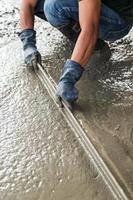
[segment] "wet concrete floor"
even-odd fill
[[[73,134],[72,130],[68,126],[51,99],[50,98],[38,79],[32,71],[28,71],[23,64],[23,59],[21,44],[17,37],[14,33],[16,32],[15,27],[19,25],[14,25],[18,21],[17,17],[18,13],[14,14],[14,8],[13,4],[10,4],[10,10],[8,4],[2,7],[1,13],[4,17],[0,22],[1,35],[0,42],[1,46],[0,51],[1,58],[0,61],[0,200],[45,200],[63,200],[67,199],[74,200],[83,200],[93,199],[110,200],[114,199],[107,186],[103,181],[100,175],[93,165],[93,162],[86,157]],[[53,54],[52,47],[46,49],[45,56]],[[8,31],[4,29],[4,22],[11,22]],[[49,32],[44,32],[47,36],[51,30],[51,27],[49,27]],[[14,27],[14,31],[11,30],[12,24]],[[40,48],[42,44],[38,44]],[[45,28],[47,31],[47,24]]]
[[[12,0],[6,2],[3,0],[0,3],[2,8],[0,12],[0,42],[1,46],[0,51],[1,58],[0,63],[0,126],[1,135],[0,144],[1,145],[0,152],[0,199],[41,199],[64,199],[70,199],[74,200],[89,199],[113,199],[98,173],[94,168],[92,162],[87,160],[81,149],[75,139],[70,129],[65,122],[45,90],[40,83],[35,74],[27,70],[23,63],[21,46],[20,42],[13,42],[13,40],[18,40],[16,32],[19,31],[18,16],[19,10],[16,1]],[[92,67],[87,70],[78,85],[80,92],[80,97],[75,115],[88,134],[88,135],[110,167],[116,174],[121,182],[124,183],[123,188],[129,192],[133,189],[133,176],[132,172],[133,168],[132,156],[133,142],[133,125],[132,121],[133,115],[132,107],[133,102],[132,69],[133,64],[132,57],[133,42],[131,33],[126,39],[117,43],[111,45],[113,55],[111,61],[106,65],[97,65],[96,70]],[[39,20],[36,24],[38,43],[38,47],[44,58],[44,66],[48,68],[53,77],[57,80],[62,66],[65,60],[69,55],[70,49],[66,48],[68,45],[59,33],[47,24]]]
[[[110,44],[112,55],[111,60],[106,64],[101,61],[101,59],[97,53],[91,60],[81,80],[78,84],[78,86],[80,93],[80,97],[77,103],[76,108],[74,115],[78,120],[95,146],[106,161],[114,173],[125,190],[133,196],[133,151],[133,142],[132,138],[133,130],[133,54],[133,32],[131,31],[128,36],[121,40],[113,44]],[[52,67],[48,67],[48,71],[57,82],[61,69],[65,60],[69,57],[68,52],[70,52],[68,42],[65,47],[61,47],[55,55],[53,65],[50,57],[47,65],[44,61],[44,65]]]
[[[33,199],[37,200],[46,199],[50,200],[57,199],[73,199],[71,200],[90,199],[113,199],[107,187],[103,182],[101,177],[94,167],[91,161],[88,161],[76,140],[72,132],[46,92],[35,75],[34,73],[28,71],[22,64],[22,52],[20,49],[20,43],[16,42],[13,42],[0,49],[1,58],[0,65],[0,129],[0,199],[5,200],[11,199],[26,200]]]
[[[78,86],[80,93],[80,97],[77,103],[76,108],[74,115],[78,120],[95,146],[111,168],[113,172],[117,176],[119,181],[126,191],[130,193],[133,197],[133,172],[133,142],[132,138],[133,130],[133,54],[133,32],[131,31],[128,36],[121,40],[113,44],[110,44],[112,55],[111,60],[106,64],[101,61],[99,56],[97,53],[91,60],[81,80],[78,84]],[[65,47],[60,46],[53,57],[54,62],[52,65],[52,60],[51,58],[44,62],[44,66],[48,67],[48,71],[57,82],[61,69],[65,60],[69,57],[68,52],[71,52],[67,42]]]

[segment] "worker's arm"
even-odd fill
[[[99,29],[99,23],[101,7],[101,0],[80,0],[79,3],[79,19],[81,28],[81,32],[76,43],[71,59],[71,60],[75,61],[81,65],[83,66],[86,65],[93,51],[97,40]]]
[[[22,2],[20,12],[20,22],[21,30],[22,30],[20,34],[19,35],[21,40],[23,44],[24,56],[25,63],[26,63],[28,67],[35,68],[37,68],[37,63],[40,63],[41,65],[41,56],[38,50],[37,51],[36,42],[36,32],[34,29],[34,13],[35,7],[37,3],[37,0],[22,0]]]
[[[34,27],[34,10],[37,3],[37,0],[22,0],[20,12],[20,25],[22,30],[26,29],[30,29],[28,28],[33,29]]]
[[[66,62],[64,68],[63,67],[63,72],[60,78],[59,83],[57,87],[57,91],[56,93],[59,100],[64,99],[69,102],[72,102],[78,99],[78,91],[76,87],[75,86],[76,82],[80,79],[84,70],[83,66],[86,65],[92,53],[95,46],[98,35],[99,27],[99,22],[101,6],[101,0],[81,0],[79,3],[79,18],[81,29],[81,31],[75,46],[71,59]]]

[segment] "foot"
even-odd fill
[[[94,52],[90,59],[89,64],[92,66],[104,64],[109,61],[109,60],[111,56],[111,51],[108,44],[104,41],[100,39],[98,39],[96,45]]]
[[[99,39],[97,39],[96,46],[95,47],[95,51],[100,50],[101,50],[105,47],[109,45],[103,40]]]

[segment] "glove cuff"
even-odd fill
[[[84,68],[77,62],[70,59],[68,59],[65,64],[64,67],[64,68],[67,67],[68,68],[69,67],[74,68],[78,68],[79,71],[84,71]]]
[[[35,30],[31,28],[26,28],[28,29],[23,29],[22,31],[18,33],[18,36],[22,35],[23,33],[30,32],[37,32]]]
[[[68,83],[68,81],[74,84],[79,80],[82,75],[82,74],[84,70],[84,68],[78,63],[72,60],[67,60],[62,71],[62,74],[59,81],[66,80]]]
[[[36,31],[32,29],[26,29],[22,30],[19,34],[19,36],[23,44],[23,48],[24,50],[28,48],[28,47],[32,47],[36,48]]]

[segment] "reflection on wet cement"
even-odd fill
[[[132,193],[133,189],[133,177],[132,173],[133,165],[133,143],[132,139],[133,121],[132,122],[133,114],[133,61],[131,56],[132,52],[132,48],[128,48],[129,40],[132,45],[132,41],[130,37],[127,37],[123,43],[119,42],[110,45],[112,50],[112,56],[110,61],[105,64],[100,61],[102,60],[95,59],[97,55],[95,55],[89,64],[81,80],[78,84],[78,86],[80,93],[80,97],[77,103],[77,108],[75,112],[75,115],[81,124],[86,130],[90,138],[97,147],[105,159],[108,155],[111,160],[112,160],[115,165],[115,171],[120,170],[121,175],[120,179],[122,182],[125,181],[126,189]],[[44,65],[55,80],[58,81],[62,66],[65,61],[71,54],[71,48],[67,42],[65,47],[65,41],[62,42],[64,46],[59,48],[53,56],[48,59],[46,56],[44,60]],[[121,50],[121,45],[128,49],[126,54],[124,50]],[[119,54],[118,60],[116,60],[115,53]],[[116,53],[115,51],[115,45],[116,46]]]

